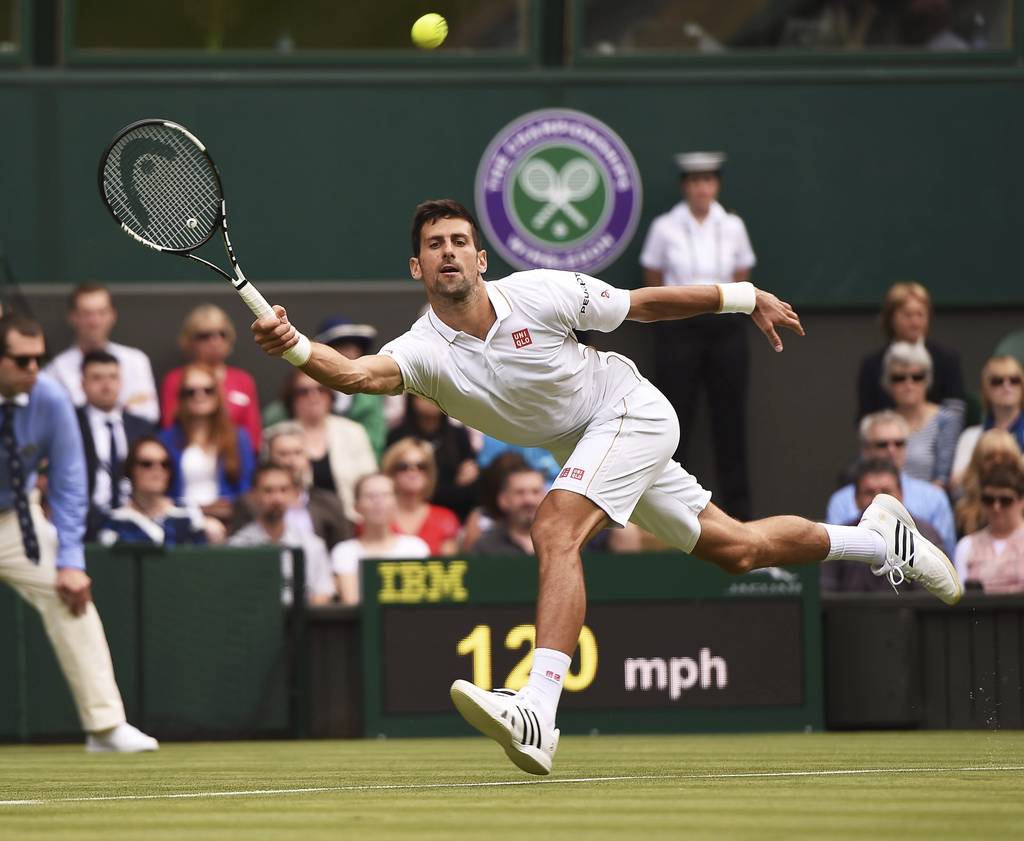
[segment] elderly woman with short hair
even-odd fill
[[[951,401],[940,406],[928,400],[926,395],[933,378],[933,368],[931,356],[924,346],[907,342],[894,342],[884,354],[881,384],[893,401],[896,412],[906,420],[909,429],[904,470],[910,476],[945,487],[948,483],[956,445],[963,423],[963,404]]]

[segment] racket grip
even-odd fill
[[[258,319],[276,315],[271,306],[252,283],[247,283],[237,290],[242,299]],[[297,331],[298,335],[298,342],[282,354],[283,358],[295,367],[300,367],[308,361],[312,351],[311,342],[305,335]]]

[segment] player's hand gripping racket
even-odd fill
[[[241,271],[228,237],[224,194],[219,174],[205,146],[188,130],[173,122],[160,119],[146,119],[128,125],[119,132],[104,153],[99,164],[99,183],[101,196],[116,221],[136,241],[155,250],[186,257],[207,266],[229,281],[257,318],[273,316],[274,312],[266,300]],[[234,276],[193,253],[213,237],[219,227]],[[293,364],[303,364],[309,356],[309,340],[300,334],[299,343],[285,351],[284,358]]]

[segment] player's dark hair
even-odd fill
[[[14,331],[29,337],[44,336],[42,327],[38,321],[24,314],[17,312],[9,312],[0,317],[0,351],[7,352],[7,340],[10,332]]]
[[[473,237],[474,246],[479,252],[482,244],[482,239],[476,219],[464,205],[452,199],[427,200],[417,206],[414,214],[411,232],[411,254],[415,257],[419,255],[421,231],[424,225],[433,223],[440,219],[454,218],[466,220],[470,223]]]
[[[1009,464],[998,464],[980,474],[980,488],[993,487],[1011,490],[1019,497],[1024,496],[1024,474],[1018,466]]]
[[[81,365],[81,370],[83,373],[90,364],[112,364],[119,365],[119,360],[112,354],[106,351],[100,350],[94,350],[84,354]]]
[[[853,472],[853,483],[855,487],[858,487],[861,480],[870,475],[883,474],[887,474],[893,476],[896,481],[897,487],[901,487],[901,480],[899,471],[894,462],[886,458],[872,458],[859,461],[856,465]]]
[[[97,283],[84,283],[75,287],[69,296],[67,305],[68,311],[73,311],[77,306],[78,301],[81,296],[98,292],[104,292],[113,306],[113,298],[107,286]]]

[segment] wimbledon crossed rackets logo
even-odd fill
[[[632,239],[640,211],[641,185],[636,165],[625,143],[607,126],[589,115],[565,109],[550,109],[527,114],[502,129],[487,148],[478,169],[476,191],[478,213],[492,247],[516,268],[546,267],[596,272],[614,260]]]

